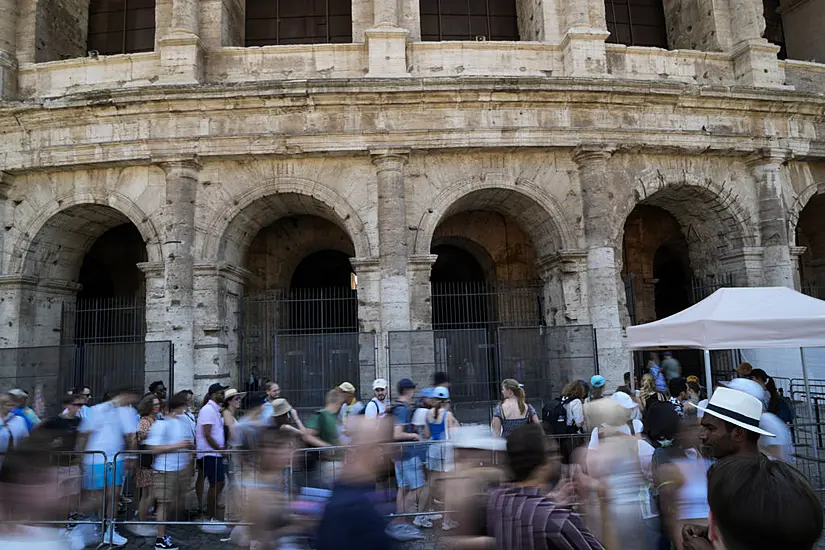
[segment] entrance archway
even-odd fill
[[[807,250],[799,257],[799,274],[800,282],[803,292],[821,299],[825,298],[825,226],[822,222],[825,217],[825,194],[814,194],[800,213],[796,230],[796,241],[799,246],[805,246]]]

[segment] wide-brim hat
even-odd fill
[[[281,416],[290,412],[293,408],[291,404],[285,399],[279,398],[272,401],[272,416],[276,417]]]
[[[703,407],[687,402],[704,413],[712,415],[720,419],[752,432],[771,437],[776,435],[759,428],[763,406],[760,400],[746,393],[721,386],[714,391],[707,405]]]
[[[246,392],[240,392],[236,389],[235,388],[231,388],[231,389],[226,390],[224,394],[224,401],[227,401],[233,398],[238,396],[242,398],[242,397],[246,395]]]

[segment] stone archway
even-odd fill
[[[795,239],[798,247],[804,247],[804,251],[800,254],[797,267],[798,271],[799,285],[802,291],[813,296],[821,299],[825,297],[825,228],[821,222],[825,217],[825,194],[819,193],[821,185],[812,185],[800,195],[800,199],[804,198],[804,206],[792,211],[792,226],[794,230],[791,234]]]

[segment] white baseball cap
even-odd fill
[[[381,379],[379,378],[374,381],[372,385],[372,389],[374,390],[379,389],[387,389],[388,385],[387,381],[385,379]]]
[[[628,409],[632,409],[638,407],[638,403],[636,403],[628,394],[618,391],[612,394],[611,398],[619,403],[623,408]]]

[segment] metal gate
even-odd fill
[[[376,375],[376,334],[358,332],[356,291],[345,288],[279,290],[245,298],[242,303],[239,322],[240,376],[245,389],[261,389],[266,381],[277,381],[281,387],[282,394],[295,408],[316,410],[323,407],[326,392],[345,381],[351,382],[366,396]]]

